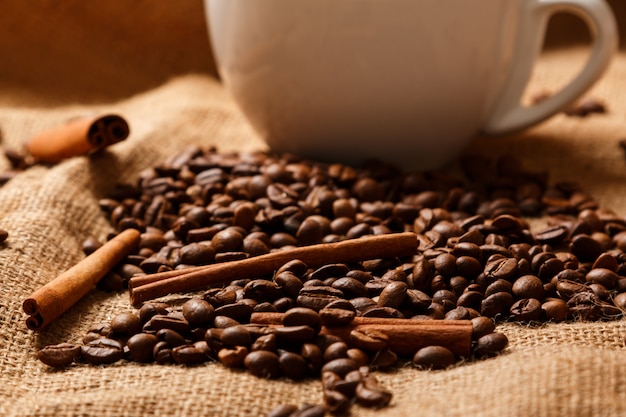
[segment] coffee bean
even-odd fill
[[[369,365],[372,369],[379,369],[388,370],[396,365],[398,361],[398,355],[389,349],[385,348],[376,352],[373,357]]]
[[[137,333],[127,340],[127,345],[130,355],[134,361],[147,363],[154,360],[153,352],[155,345],[159,342],[159,338],[155,335],[144,333]]]
[[[508,344],[508,338],[502,333],[495,332],[483,336],[478,339],[477,340],[473,350],[474,355],[479,358],[493,356],[499,353],[505,349]]]
[[[37,358],[46,365],[57,368],[68,366],[81,356],[81,347],[78,345],[67,343],[61,343],[56,345],[49,345],[38,351]]]
[[[188,333],[190,329],[189,323],[182,317],[178,317],[169,315],[156,314],[147,322],[150,324],[151,328],[157,331],[161,329],[170,329],[175,331],[182,335],[184,335]]]
[[[337,279],[333,282],[332,287],[336,289],[341,291],[346,298],[351,298],[364,297],[368,296],[369,292],[367,287],[362,283],[355,278],[347,277],[344,277]]]
[[[507,280],[511,280],[515,276],[517,272],[517,260],[514,258],[500,258],[490,262],[485,265],[485,275],[490,278],[494,280],[499,279]]]
[[[558,299],[551,299],[544,302],[541,307],[544,316],[548,320],[556,322],[560,322],[566,320],[569,314],[569,309],[565,301]]]
[[[263,350],[274,351],[278,348],[278,343],[276,335],[272,333],[257,337],[251,345],[250,349],[251,351],[258,350]]]
[[[323,361],[328,362],[335,359],[346,358],[348,357],[347,350],[348,352],[348,346],[345,341],[336,342],[331,344],[324,350],[323,355]]]
[[[279,367],[282,375],[287,378],[294,380],[301,380],[309,375],[309,366],[306,360],[300,355],[292,352],[284,351],[279,354]]]
[[[181,345],[173,348],[171,352],[171,356],[174,362],[178,364],[185,365],[196,365],[207,361],[208,359],[207,353],[204,350],[193,345]]]
[[[250,373],[258,377],[265,378],[277,378],[280,374],[279,357],[274,353],[269,351],[260,350],[251,352],[245,357],[244,364],[245,366]]]
[[[381,388],[376,384],[365,382],[360,382],[355,389],[355,396],[357,403],[365,407],[380,408],[388,405],[392,398],[392,394]]]
[[[344,394],[339,391],[335,390],[324,390],[324,403],[327,410],[334,414],[345,414],[349,409],[351,405],[350,398]]]
[[[408,289],[408,285],[404,282],[400,281],[393,281],[385,286],[379,296],[378,303],[379,306],[386,307],[398,308],[404,301],[406,297],[406,293]]]
[[[89,363],[94,365],[109,364],[119,361],[123,358],[123,347],[121,343],[115,340],[107,338],[99,338],[101,339],[94,340],[85,345],[81,346],[81,354],[84,360]]]
[[[358,365],[353,359],[347,358],[339,358],[326,362],[328,363],[324,364],[321,371],[324,372],[328,371],[333,372],[343,378],[348,372],[358,369]]]
[[[540,301],[534,298],[524,298],[517,301],[511,306],[510,311],[512,318],[517,321],[522,321],[527,322],[539,320],[541,316],[542,312],[541,306],[542,306]]]
[[[494,332],[496,327],[494,321],[491,319],[483,316],[479,316],[471,319],[472,325],[472,339],[476,340],[483,336]]]
[[[236,346],[232,348],[223,348],[218,351],[218,360],[225,365],[232,368],[243,366],[245,359],[249,352],[245,346]]]
[[[284,314],[283,319],[283,326],[308,326],[315,329],[319,328],[321,324],[320,316],[317,311],[309,308],[301,307],[297,307],[290,309]]]
[[[543,283],[538,277],[531,275],[525,275],[518,278],[513,284],[511,289],[514,295],[519,298],[533,298],[541,300],[544,295],[544,288]]]
[[[155,335],[158,339],[158,340],[167,342],[170,347],[175,347],[183,345],[187,343],[187,340],[179,333],[174,330],[166,328],[164,328],[157,331]]]
[[[142,172],[136,186],[129,186],[99,204],[117,231],[132,226],[143,231],[139,250],[111,273],[110,289],[123,288],[131,276],[256,256],[277,250],[321,242],[332,242],[361,236],[415,230],[420,245],[415,256],[401,259],[375,259],[347,264],[316,265],[314,270],[296,259],[277,269],[275,276],[236,280],[224,288],[207,290],[200,299],[188,301],[181,307],[146,304],[137,314],[144,328],[129,330],[122,323],[88,332],[85,345],[107,338],[128,339],[128,359],[149,361],[149,353],[138,354],[143,343],[154,344],[151,355],[158,363],[172,363],[174,349],[203,361],[210,356],[230,366],[239,366],[247,346],[251,353],[268,351],[273,356],[267,370],[256,374],[275,377],[294,371],[293,378],[322,372],[323,351],[340,341],[344,343],[327,351],[327,361],[351,361],[350,368],[362,366],[384,368],[395,364],[395,354],[382,346],[380,338],[359,334],[357,348],[334,336],[317,334],[320,325],[339,326],[351,323],[354,317],[411,317],[421,319],[472,319],[475,358],[494,355],[506,348],[507,337],[495,332],[494,320],[561,321],[569,318],[591,320],[620,317],[626,309],[626,255],[626,221],[600,207],[576,184],[561,182],[551,185],[545,175],[525,171],[518,162],[505,157],[494,164],[476,157],[462,163],[467,178],[455,178],[447,173],[402,173],[383,164],[368,164],[362,169],[339,164],[323,164],[290,155],[271,155],[259,152],[250,155],[224,154],[194,147],[172,157],[168,163]],[[343,396],[358,396],[355,401],[375,406],[387,405],[392,396],[374,382],[370,373],[354,368],[360,378],[324,386],[326,411],[345,412]],[[252,312],[286,312],[283,328],[246,325]],[[524,216],[550,216],[545,229],[532,233]],[[324,407],[289,408],[296,415],[324,413]],[[343,374],[346,365],[332,364]]]
[[[127,312],[125,313],[121,313],[115,316],[111,321],[111,327],[112,331],[119,335],[126,336],[131,336],[140,332],[142,328],[142,323],[140,317],[132,313]]]
[[[320,323],[325,326],[341,326],[349,324],[353,321],[356,314],[355,310],[348,310],[341,308],[330,308],[327,306],[319,311],[319,315]]]
[[[278,327],[274,331],[277,337],[278,342],[288,344],[309,342],[313,340],[317,334],[316,330],[309,326],[303,325],[297,326]]]
[[[598,267],[590,270],[585,277],[587,282],[599,284],[610,290],[616,287],[617,282],[620,278],[620,276],[612,270],[605,268]]]
[[[250,346],[252,342],[252,338],[250,332],[245,326],[241,325],[235,325],[237,326],[226,327],[221,333],[220,341],[226,345],[231,346]]]
[[[514,299],[512,295],[506,292],[497,292],[484,299],[481,304],[481,308],[480,313],[486,317],[495,318],[508,315],[510,307],[514,304]]]
[[[190,325],[195,327],[209,325],[215,317],[215,311],[212,305],[208,302],[200,298],[192,298],[184,303],[182,307],[182,313],[184,317]]]
[[[441,346],[428,346],[420,349],[416,352],[413,358],[413,364],[420,369],[444,369],[452,365],[457,361],[454,355],[448,348]]]

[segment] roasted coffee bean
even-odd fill
[[[252,338],[250,332],[244,325],[238,325],[225,328],[221,333],[220,341],[226,345],[231,346],[250,346],[252,342]]]
[[[248,321],[253,311],[254,307],[248,303],[242,302],[233,302],[235,303],[226,304],[216,308],[215,311],[216,317],[227,317],[239,322],[243,322]]]
[[[346,342],[340,341],[342,342],[337,342],[333,343],[326,348],[323,353],[323,358],[325,362],[328,362],[335,359],[344,358],[348,357],[347,350],[348,352],[348,346]]]
[[[420,349],[416,352],[413,358],[413,364],[420,369],[444,369],[449,367],[456,363],[456,359],[453,353],[447,348],[443,346],[428,346]]]
[[[331,287],[325,286],[312,286],[308,285],[303,287],[300,291],[296,301],[298,306],[309,308],[318,311],[325,307],[332,302],[343,298],[343,294],[341,291]]]
[[[309,326],[304,325],[295,326],[279,327],[273,330],[276,335],[278,340],[279,344],[281,343],[292,344],[304,343],[312,341],[315,337],[317,333],[316,330]]]
[[[159,338],[155,335],[144,333],[137,333],[127,340],[127,345],[130,355],[134,361],[148,363],[154,360],[153,352],[155,345],[159,342]]]
[[[336,289],[341,291],[345,297],[349,299],[351,298],[364,297],[368,296],[369,292],[365,284],[354,278],[346,277],[335,279],[331,286]]]
[[[273,301],[277,299],[282,296],[282,292],[276,283],[272,281],[259,279],[257,280],[253,280],[246,284],[243,290],[244,292],[244,297],[259,301]]]
[[[205,350],[194,345],[181,345],[173,348],[171,352],[171,356],[174,362],[178,364],[185,365],[195,365],[208,361],[208,356]]]
[[[269,351],[260,350],[251,352],[245,357],[244,364],[245,366],[250,373],[258,377],[265,378],[277,378],[280,374],[279,357],[274,353]]]
[[[347,358],[339,358],[330,361],[324,364],[321,371],[324,372],[328,371],[333,372],[343,378],[347,373],[358,369],[358,365],[353,359]]]
[[[469,320],[471,317],[471,313],[466,307],[460,306],[457,307],[447,312],[444,317],[445,320]]]
[[[294,298],[298,295],[303,286],[303,282],[301,280],[297,275],[290,271],[284,271],[279,273],[275,274],[274,281],[287,296]]]
[[[101,339],[94,340],[82,346],[81,347],[81,354],[84,360],[89,363],[94,365],[109,364],[119,361],[123,358],[124,352],[122,344],[115,340],[107,338],[99,338]]]
[[[175,331],[182,335],[184,335],[188,333],[190,329],[189,323],[182,317],[178,317],[170,315],[157,314],[152,317],[148,322],[153,330],[157,331],[163,329],[170,329]]]
[[[284,313],[282,322],[284,326],[308,326],[314,329],[318,329],[321,325],[321,321],[320,316],[317,311],[313,310],[309,308],[301,307],[297,307],[290,309],[285,313]]]
[[[369,365],[373,369],[379,369],[388,370],[397,364],[398,360],[398,356],[391,350],[386,348],[375,353]]]
[[[61,343],[56,345],[49,345],[38,351],[37,358],[46,365],[57,368],[68,366],[81,356],[81,347],[78,345],[67,343]]]
[[[261,350],[275,351],[278,347],[278,343],[276,335],[272,333],[260,336],[251,344],[250,351]]]
[[[243,366],[245,359],[249,352],[245,346],[235,346],[231,348],[223,348],[218,351],[218,360],[225,365],[229,367],[234,368]]]
[[[189,324],[191,326],[206,326],[212,323],[215,317],[215,310],[210,303],[200,298],[192,298],[184,303],[182,306],[182,314]]]
[[[364,350],[357,348],[349,348],[346,353],[348,358],[354,360],[356,364],[360,367],[367,366],[370,362],[370,358],[368,354]]]
[[[598,267],[590,270],[586,275],[586,281],[590,283],[600,284],[609,290],[614,289],[620,277],[619,275],[610,269]]]
[[[527,322],[539,320],[541,317],[542,311],[541,306],[542,306],[540,301],[534,298],[524,298],[517,301],[511,306],[510,311],[511,315],[514,320],[519,321]]]
[[[230,317],[225,316],[221,315],[216,315],[216,316],[213,321],[213,324],[215,328],[220,328],[222,329],[234,326],[241,324],[240,322]]]
[[[531,275],[524,275],[515,280],[513,284],[511,289],[514,295],[519,298],[534,298],[540,300],[544,297],[544,289],[543,282],[538,277]]]
[[[581,283],[565,279],[558,279],[556,285],[556,289],[557,293],[563,300],[567,301],[576,294],[582,292],[589,292],[590,290],[587,286]]]
[[[135,314],[128,312],[117,314],[111,321],[111,330],[116,334],[124,336],[131,336],[140,332],[142,328],[142,324],[141,319]]]
[[[346,325],[352,322],[356,315],[355,309],[349,310],[341,308],[330,308],[327,306],[319,311],[319,315],[320,323],[325,326],[341,326]]]
[[[476,340],[487,334],[494,332],[496,327],[494,321],[491,319],[483,316],[479,316],[471,319],[472,325],[472,339]]]
[[[408,288],[407,284],[402,281],[393,281],[386,285],[380,294],[378,300],[378,305],[383,307],[387,307],[396,308],[400,307],[405,299]]]
[[[590,236],[586,234],[578,234],[572,238],[569,249],[575,256],[583,262],[592,262],[603,252],[604,248],[595,240]]]
[[[187,343],[186,339],[181,334],[174,330],[166,328],[164,328],[157,331],[155,335],[158,339],[158,340],[167,342],[170,347],[175,347],[183,345]]]
[[[477,339],[476,343],[473,350],[474,355],[479,358],[488,357],[496,355],[505,349],[508,344],[508,338],[502,333],[494,332],[483,336]]]
[[[487,277],[493,280],[500,279],[506,280],[510,280],[516,276],[517,272],[517,260],[514,258],[510,258],[502,258],[496,259],[486,264],[485,267],[484,272]]]
[[[622,292],[613,297],[613,301],[614,305],[620,309],[624,311],[626,311],[626,293]]]
[[[282,375],[287,378],[294,380],[299,380],[303,379],[309,375],[309,365],[305,359],[301,355],[288,351],[284,351],[279,353],[279,367]]]
[[[338,391],[334,390],[324,390],[323,394],[324,400],[324,405],[326,409],[330,412],[334,414],[345,414],[349,409],[351,405],[350,399],[344,394]]]
[[[369,383],[364,381],[358,384],[355,390],[355,396],[357,403],[365,407],[378,408],[388,405],[392,398],[392,394],[376,384]]]
[[[513,304],[515,302],[513,297],[510,293],[506,292],[497,292],[484,299],[481,304],[481,309],[480,311],[481,315],[492,318],[501,318],[507,316],[510,308]]]
[[[460,295],[457,301],[457,306],[461,306],[467,308],[471,308],[476,310],[480,310],[482,301],[484,297],[480,292],[476,291],[467,291]]]

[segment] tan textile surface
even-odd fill
[[[201,1],[151,2],[146,0],[93,2],[37,0],[25,2],[4,2],[0,20],[0,127],[3,147],[17,148],[27,136],[83,113],[114,111],[126,116],[132,128],[130,138],[94,158],[77,157],[51,167],[35,166],[0,188],[0,227],[11,234],[0,250],[0,416],[261,416],[280,403],[320,402],[320,382],[265,381],[212,363],[192,368],[126,363],[102,367],[78,365],[57,372],[35,360],[36,350],[46,344],[79,340],[89,326],[130,308],[127,296],[94,291],[39,335],[26,329],[20,303],[25,297],[82,258],[81,244],[89,236],[103,238],[112,229],[96,203],[119,182],[133,182],[140,170],[156,164],[188,144],[217,145],[220,150],[247,150],[263,147],[214,76]],[[354,416],[626,416],[626,320],[616,322],[551,324],[535,328],[509,324],[499,327],[512,342],[504,354],[496,358],[464,364],[445,371],[419,372],[409,367],[379,377],[394,394],[392,406],[383,410],[353,409]],[[540,126],[513,137],[477,141],[469,151],[493,155],[511,153],[519,156],[526,167],[550,172],[550,179],[578,181],[604,206],[626,216],[626,158],[617,141],[626,138],[626,52],[619,53],[607,74],[588,94],[605,102],[609,112],[582,119],[558,115]],[[578,46],[563,47],[563,39],[569,39],[569,24],[562,23],[555,31],[559,47],[544,54],[529,91],[555,90],[578,69],[588,50]],[[623,23],[623,5],[617,0],[613,3]],[[0,170],[9,164],[0,157]]]

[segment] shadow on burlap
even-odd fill
[[[0,189],[0,226],[11,234],[0,251],[0,415],[9,417],[28,416],[261,416],[280,403],[316,403],[322,400],[319,382],[267,381],[211,363],[195,367],[144,365],[125,362],[99,367],[76,365],[64,370],[51,370],[34,358],[37,349],[47,344],[80,340],[88,327],[130,309],[127,293],[111,294],[95,290],[39,335],[26,329],[20,302],[33,291],[82,259],[81,244],[89,235],[101,239],[112,229],[96,203],[120,182],[133,182],[142,169],[155,165],[188,144],[217,145],[221,151],[264,148],[209,70],[189,74],[168,54],[162,63],[170,68],[170,77],[163,68],[152,77],[148,67],[141,67],[149,80],[122,85],[104,100],[93,100],[88,88],[89,80],[84,74],[78,83],[84,87],[71,92],[67,100],[38,85],[16,84],[0,97],[0,127],[5,148],[18,148],[24,138],[46,127],[56,125],[71,117],[91,112],[115,111],[126,116],[132,128],[130,138],[93,158],[75,158],[51,167],[37,166],[26,171]],[[447,371],[421,372],[409,367],[378,376],[394,395],[391,407],[381,410],[353,409],[353,415],[376,416],[612,416],[626,415],[626,367],[624,343],[626,321],[548,324],[536,328],[506,323],[498,328],[510,338],[509,348],[497,358],[461,364]],[[626,92],[621,87],[626,77],[626,56],[622,53],[589,95],[605,102],[609,112],[580,119],[559,115],[537,127],[514,137],[477,140],[467,152],[494,156],[513,153],[529,168],[548,172],[552,181],[577,181],[604,206],[626,216],[626,159],[617,141],[626,138]],[[530,92],[558,88],[586,56],[583,48],[553,50],[541,60]],[[189,15],[188,32],[204,30],[199,2],[183,2],[175,16]],[[132,27],[133,16],[119,15],[122,27]],[[141,71],[126,67],[130,77],[141,78]],[[79,3],[70,1],[63,11],[68,14]],[[114,65],[103,69],[96,59],[97,71],[114,71]],[[117,56],[133,57],[127,46]],[[149,2],[135,2],[136,13]],[[60,77],[71,67],[62,67],[56,75]],[[65,78],[60,85],[71,86],[71,79]],[[152,23],[167,12],[152,15]],[[108,94],[99,86],[96,96]],[[152,57],[147,61],[152,65],[159,61]],[[209,65],[209,57],[197,60]],[[5,67],[4,75],[16,75]],[[50,1],[39,3],[51,9]]]

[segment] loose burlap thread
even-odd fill
[[[41,346],[67,341],[78,342],[89,326],[131,309],[127,293],[112,294],[94,290],[44,331],[35,333],[26,329],[20,303],[33,291],[82,259],[81,244],[89,236],[103,239],[112,227],[97,205],[119,183],[133,183],[141,170],[157,164],[190,144],[214,145],[223,151],[264,149],[264,143],[256,136],[213,73],[201,1],[176,2],[105,2],[98,11],[77,1],[64,2],[62,7],[51,1],[28,2],[28,8],[15,2],[13,12],[0,15],[0,27],[15,29],[0,38],[3,53],[9,54],[0,66],[0,126],[3,148],[17,149],[29,135],[78,115],[113,111],[125,115],[131,127],[130,138],[97,155],[70,159],[56,165],[31,167],[0,189],[0,227],[9,231],[10,237],[0,248],[0,416],[261,416],[281,403],[316,403],[321,401],[321,384],[315,380],[296,383],[284,380],[268,381],[213,363],[192,367],[121,362],[97,367],[81,364],[53,371],[34,357]],[[508,336],[511,344],[500,357],[465,363],[444,371],[420,372],[409,366],[377,376],[395,395],[390,407],[382,410],[353,409],[353,414],[363,416],[626,416],[625,319],[611,322],[533,325],[503,324],[497,328]],[[581,119],[560,114],[533,129],[505,138],[480,138],[467,151],[493,158],[510,153],[520,158],[526,168],[548,172],[551,181],[578,181],[601,205],[626,216],[626,158],[617,141],[626,138],[626,91],[622,89],[626,74],[626,54],[620,53],[603,79],[586,95],[604,101],[608,112]],[[587,55],[587,48],[577,45],[551,50],[542,56],[527,95],[546,89],[555,91],[574,75]],[[29,17],[35,2],[41,12]],[[8,162],[0,159],[0,169],[8,168]],[[52,64],[47,72],[37,64]],[[55,67],[55,57],[64,58]]]

